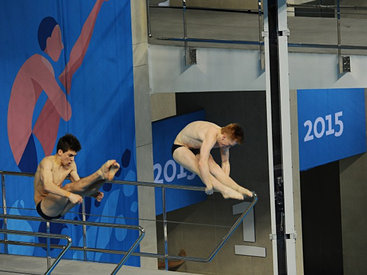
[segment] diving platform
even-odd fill
[[[27,275],[44,274],[47,269],[47,262],[46,258],[30,256],[9,255],[5,254],[0,254],[0,275],[13,275],[18,274]],[[62,259],[55,268],[52,273],[54,275],[69,275],[73,274],[84,275],[93,275],[110,274],[115,268],[116,264],[100,263],[88,261],[89,262],[84,261],[70,260]],[[124,265],[118,272],[117,274],[132,275],[168,275],[172,274],[179,275],[196,275],[192,273],[185,273],[173,271],[146,269]]]

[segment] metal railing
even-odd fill
[[[155,36],[152,32],[152,19],[150,11],[151,7],[152,8],[166,9],[168,7],[158,7],[150,4],[150,0],[146,0],[147,10],[147,21],[148,37],[154,37],[159,40],[164,40],[181,41],[185,42],[194,41],[210,43],[218,43],[241,44],[256,44],[261,43],[262,38],[261,34],[262,30],[262,18],[263,14],[262,7],[262,0],[253,0],[256,4],[257,8],[252,10],[248,9],[244,10],[226,9],[219,9],[204,7],[197,7],[187,6],[187,3],[191,1],[187,0],[182,0],[182,7],[172,7],[169,9],[175,9],[182,10],[182,37],[173,37]],[[188,34],[188,23],[187,16],[188,10],[199,10],[219,12],[226,12],[246,14],[251,14],[258,15],[259,28],[258,32],[259,36],[259,41],[249,41],[245,39],[242,40],[218,39],[213,38],[193,37],[190,38]],[[162,21],[165,17],[161,17]]]
[[[7,229],[8,224],[7,223],[9,219],[30,221],[47,222],[47,228],[49,228],[50,221],[47,221],[40,217],[12,215],[7,214],[6,198],[5,175],[34,177],[34,175],[29,173],[25,173],[4,171],[0,171],[1,177],[2,194],[3,210],[3,214],[0,214],[0,219],[3,219],[4,223],[3,224],[4,228],[0,232],[4,234],[4,240],[0,240],[0,242],[5,244],[4,252],[8,253],[7,245],[21,245],[42,246],[47,248],[48,270],[52,271],[65,253],[67,249],[74,249],[71,245],[71,240],[67,235],[66,237],[70,240],[70,244],[60,254],[51,266],[49,261],[50,259],[49,252],[50,248],[62,248],[59,246],[56,247],[49,244],[49,240],[45,245],[19,241],[11,241],[7,239],[7,234],[19,234],[44,237],[48,240],[49,238],[64,238],[65,235],[53,234],[38,232],[34,233],[25,231],[11,230]],[[141,233],[139,236],[124,255],[111,274],[116,274],[126,262],[145,236],[145,230],[140,226],[135,226],[131,225],[97,222],[84,221],[84,217],[83,221],[59,219],[52,220],[52,223],[70,224],[83,226],[83,244],[82,250],[87,252],[86,241],[86,232],[85,227],[88,226],[107,227],[111,228],[124,229],[137,230]],[[102,249],[95,249],[95,252],[106,252]],[[48,271],[44,274],[49,274]]]
[[[44,274],[46,275],[51,274],[51,273],[54,269],[61,259],[62,257],[70,247],[72,242],[72,240],[69,236],[58,234],[54,234],[38,232],[34,232],[15,230],[10,230],[0,229],[0,233],[4,234],[23,235],[40,237],[49,238],[66,239],[67,243],[67,245],[62,247],[64,248],[62,250],[59,254],[54,261],[52,265],[49,266],[47,270]],[[12,241],[5,241],[5,245],[9,242],[14,242]]]
[[[254,195],[251,202],[247,208],[236,220],[227,233],[223,236],[219,242],[207,257],[194,257],[170,255],[168,253],[168,239],[166,201],[166,189],[174,189],[194,191],[205,192],[205,188],[196,186],[174,185],[161,184],[161,183],[123,181],[121,180],[115,180],[110,183],[116,184],[142,186],[162,189],[162,199],[163,221],[164,243],[165,253],[163,254],[144,252],[133,252],[136,247],[140,242],[144,234],[144,229],[140,228],[142,233],[138,240],[134,243],[128,251],[122,251],[96,248],[92,248],[75,246],[71,246],[69,250],[75,250],[87,252],[98,252],[114,254],[124,254],[125,256],[116,268],[121,267],[130,255],[135,256],[164,259],[165,263],[165,269],[168,270],[168,260],[180,260],[206,263],[211,261],[217,254],[238,227],[249,212],[254,207],[258,200],[256,193],[253,193]],[[27,220],[46,221],[41,218],[35,217],[21,216],[10,215],[6,214],[5,183],[4,175],[23,176],[33,177],[33,174],[16,172],[0,171],[2,180],[3,208],[4,214],[0,216],[0,218],[4,218],[4,226],[6,226],[7,219],[22,219]],[[118,228],[119,226],[130,229],[137,229],[136,227],[127,225],[110,224],[91,222],[57,219],[51,221],[54,223],[65,223],[81,225],[102,226],[113,227]],[[62,248],[58,245],[50,245],[51,248]],[[5,240],[9,244],[19,243],[13,241]],[[23,245],[33,245],[28,243],[22,242]],[[43,246],[41,243],[36,246]]]
[[[186,6],[191,0],[182,0],[182,7],[169,7],[169,9],[182,9],[182,35],[175,36],[169,35],[166,36],[161,34],[156,35],[152,29],[152,25],[157,24],[153,19],[151,15],[151,9],[159,9],[162,11],[159,20],[164,21],[164,12],[168,8],[151,5],[151,1],[147,0],[147,15],[148,33],[149,37],[158,40],[177,42],[182,42],[186,50],[189,46],[189,43],[224,44],[251,45],[259,47],[261,55],[263,44],[263,39],[262,35],[264,18],[263,6],[261,0],[253,0],[259,4],[257,9],[236,10],[232,9],[215,9],[208,7],[200,7]],[[288,23],[290,29],[294,29],[290,33],[288,46],[294,50],[305,48],[309,49],[336,50],[338,55],[341,55],[340,51],[360,51],[364,52],[367,48],[366,44],[348,41],[343,42],[342,38],[352,26],[346,26],[347,30],[343,33],[341,27],[341,20],[355,16],[359,16],[360,24],[364,24],[361,19],[367,20],[367,6],[341,5],[340,0],[336,0],[334,5],[312,4],[307,3],[297,4],[287,3],[286,7],[289,15],[293,19],[302,17],[315,18],[327,18],[322,15],[318,16],[317,9],[328,9],[335,20],[334,28],[329,30],[329,34],[333,33],[336,37],[335,41],[328,39],[327,43],[322,42],[300,41],[296,41],[292,42],[292,36],[296,34],[297,37],[302,37],[302,30],[298,32],[292,24],[293,21]],[[217,31],[213,29],[209,33],[217,33],[217,37],[208,38],[197,36],[193,37],[188,34],[188,25],[187,14],[188,10],[205,10],[209,14],[212,12],[232,12],[256,15],[258,16],[258,24],[257,29],[258,39],[250,39],[247,37],[242,37],[239,39],[220,39]],[[307,10],[299,16],[293,11],[300,9]],[[309,29],[307,33],[312,32],[316,35],[320,29]],[[362,34],[356,34],[356,36],[362,36]],[[329,36],[326,32],[324,36]]]
[[[99,222],[78,221],[74,220],[56,219],[51,221],[54,223],[79,225],[105,227],[121,229],[121,228],[135,230],[140,230],[140,235],[136,241],[132,245],[112,272],[111,274],[117,274],[118,271],[126,261],[139,244],[143,238],[145,234],[145,232],[143,228],[139,226],[126,225],[122,224],[105,223]],[[21,220],[34,221],[44,222],[45,220],[43,218],[28,216],[10,215],[0,215],[0,218],[7,219]],[[16,244],[20,245],[24,242],[12,241],[7,240],[3,242],[6,244]],[[104,252],[100,249],[94,249],[98,252]],[[82,248],[85,249],[84,245]],[[9,230],[4,230],[5,232]],[[72,247],[69,249],[73,249]],[[46,234],[48,233],[43,233]]]
[[[221,240],[216,246],[210,253],[207,257],[198,257],[176,256],[168,255],[167,245],[168,241],[167,231],[166,204],[166,194],[165,189],[174,189],[196,191],[205,192],[205,187],[192,186],[178,185],[169,185],[160,183],[140,182],[142,181],[136,182],[116,180],[112,182],[118,184],[123,184],[149,187],[162,188],[162,193],[163,225],[165,254],[143,253],[133,253],[133,255],[147,257],[161,258],[165,260],[166,269],[168,269],[168,260],[181,260],[199,262],[209,262],[213,259],[229,238],[238,227],[246,216],[250,211],[256,204],[258,200],[257,193],[253,192],[254,195],[251,202],[248,207],[244,211],[236,220],[227,233],[223,236]]]

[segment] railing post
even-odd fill
[[[2,192],[2,202],[3,214],[6,215],[7,215],[6,195],[5,178],[4,174],[1,174],[1,178]],[[4,253],[7,254],[8,254],[8,246],[6,242],[4,245]],[[4,222],[3,229],[7,230],[7,220],[8,219],[4,218]],[[7,241],[7,234],[4,234],[4,241]]]
[[[83,231],[83,247],[84,257],[84,261],[87,261],[87,253],[86,249],[87,245],[86,234],[86,225],[84,224],[82,225]],[[82,205],[82,219],[84,223],[86,221],[85,204],[85,200],[83,200]]]
[[[262,2],[262,0],[258,0],[258,18],[259,36],[259,54],[260,70],[263,71],[265,70],[265,55],[263,41],[264,41],[263,36],[262,27],[264,23],[263,22]]]
[[[165,187],[162,187],[162,204],[163,220],[163,224],[164,242],[164,248],[165,252],[164,253],[165,269],[168,270],[168,237],[167,222],[166,203],[166,192]]]
[[[51,262],[50,247],[50,241],[49,237],[46,237],[46,250],[47,266],[48,270],[51,266]],[[51,234],[50,231],[50,222],[47,221],[46,224],[46,232],[47,234]]]
[[[44,238],[51,238],[64,239],[68,242],[67,243],[63,248],[62,250],[56,258],[52,265],[50,265],[44,275],[50,275],[53,270],[59,262],[61,258],[66,252],[70,247],[72,241],[70,237],[65,235],[57,234],[50,234],[39,232],[22,231],[18,230],[6,230],[0,229],[0,234],[11,234],[18,235],[33,236],[37,237],[36,236]]]
[[[118,274],[117,273],[122,266],[123,265],[124,265],[130,256],[136,248],[140,243],[143,238],[144,238],[145,234],[145,230],[141,227],[139,226],[140,235],[139,237],[130,248],[128,252],[125,255],[120,262],[115,268],[111,274],[112,275]]]
[[[146,0],[146,5],[147,21],[147,25],[148,37],[152,37],[151,27],[150,12],[150,1],[148,0]]]
[[[182,0],[183,12],[183,36],[185,40],[185,49],[187,45],[187,40],[186,42],[187,37],[187,33],[186,16],[186,0]]]
[[[188,57],[189,59],[189,54],[187,36],[187,32],[186,15],[186,0],[182,0],[183,14],[183,30],[184,48],[184,61],[185,66],[188,66],[190,63]]]
[[[342,47],[341,36],[341,15],[340,4],[340,0],[336,0],[336,9],[335,14],[336,12],[337,32],[337,49],[338,63],[339,75],[341,75],[344,73],[349,72],[351,71],[350,62],[350,56],[342,56],[342,52],[341,51]]]

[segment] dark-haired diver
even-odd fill
[[[77,138],[71,134],[67,134],[59,139],[57,146],[57,151],[55,155],[48,156],[43,159],[38,166],[34,180],[34,199],[37,211],[40,216],[47,220],[59,218],[67,213],[73,207],[77,204],[83,202],[83,197],[88,196],[95,197],[97,201],[102,201],[104,194],[99,191],[104,182],[112,180],[121,166],[114,160],[107,161],[101,168],[91,175],[81,179],[77,172],[77,167],[74,159],[81,147]],[[67,177],[72,181],[63,187],[62,184]]]

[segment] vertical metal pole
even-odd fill
[[[262,12],[262,0],[258,0],[258,15],[259,41],[259,53],[260,69],[263,71],[265,68],[265,61],[264,50],[264,46],[262,43],[264,42],[262,34],[262,28],[264,24],[264,22]]]
[[[336,0],[336,15],[337,21],[336,19],[337,27],[337,50],[338,62],[339,74],[342,74],[343,72],[343,63],[341,53],[341,37],[340,18],[340,0]]]
[[[182,0],[183,12],[183,29],[184,47],[184,58],[185,66],[188,66],[189,64],[188,60],[189,56],[188,49],[187,32],[186,15],[186,0]]]
[[[276,214],[275,199],[275,194],[274,163],[273,134],[272,109],[272,102],[271,98],[272,94],[271,71],[270,43],[269,19],[268,14],[269,10],[268,5],[268,0],[265,0],[263,9],[264,13],[264,29],[263,36],[264,42],[265,64],[266,86],[266,98],[267,120],[267,129],[268,151],[269,186],[270,200],[271,224],[271,231],[270,238],[272,242],[273,262],[273,274],[278,275],[278,253],[277,230]]]
[[[336,8],[337,6],[336,10],[337,26],[337,39],[338,51],[338,55],[342,54],[341,53],[340,50],[341,52],[341,37],[340,20],[340,0],[336,0],[337,3]]]
[[[276,179],[283,178],[282,147],[281,123],[280,84],[279,61],[278,16],[279,8],[277,0],[268,0],[267,15],[268,15],[269,41],[269,74],[270,90],[269,94],[270,106],[270,116],[272,131],[272,151],[273,170],[271,171],[272,183],[273,184],[272,191],[276,190],[278,194],[283,194],[283,186],[276,186]],[[271,236],[277,243],[277,260],[278,274],[282,275],[287,274],[286,268],[285,255],[286,255],[285,246],[284,232],[281,231],[281,209],[278,207],[283,203],[279,201],[283,197],[276,196],[274,201],[275,205],[275,214],[276,228],[275,235]]]
[[[293,171],[292,143],[291,112],[290,104],[291,100],[289,88],[289,75],[288,52],[288,40],[289,32],[287,24],[287,5],[286,0],[278,0],[278,36],[279,72],[280,116],[282,153],[283,180],[284,208],[284,226],[284,238],[286,254],[286,266],[287,274],[297,274],[296,245],[296,237],[294,217],[294,208],[293,185],[294,173],[299,173],[299,171]]]
[[[48,236],[46,239],[46,250],[47,256],[46,254],[47,262],[47,268],[49,269],[51,267],[51,263],[50,246],[50,240]],[[46,224],[46,233],[50,234],[50,222],[47,221]]]
[[[165,265],[165,269],[168,270],[168,237],[167,222],[166,203],[166,194],[165,187],[162,187],[162,203],[163,221],[163,226],[164,240],[165,258],[164,256]]]
[[[3,214],[6,215],[7,215],[6,195],[5,177],[4,174],[1,175],[2,191],[2,202]],[[8,219],[4,218],[3,229],[7,230],[7,220]],[[8,254],[8,246],[6,242],[4,245],[4,253],[7,254]],[[4,241],[7,241],[7,234],[4,234]]]
[[[84,224],[82,225],[83,231],[83,247],[84,261],[87,261],[87,253],[86,249],[87,245],[86,228],[86,225]],[[85,200],[83,200],[82,205],[82,219],[84,223],[86,221],[85,206]]]
[[[186,17],[186,0],[182,0],[183,12],[183,37],[186,43],[187,36],[187,32]],[[185,45],[186,47],[186,44]]]
[[[151,28],[150,12],[150,0],[146,0],[146,6],[147,20],[147,24],[148,36],[151,37],[152,37]]]
[[[268,31],[265,37],[269,37],[268,44],[267,60],[269,61],[269,66],[267,66],[267,89],[268,131],[270,127],[271,141],[268,140],[269,148],[269,160],[271,156],[273,171],[269,171],[270,182],[272,185],[270,189],[271,197],[277,192],[275,199],[271,199],[271,204],[275,203],[275,216],[276,236],[274,233],[274,218],[272,218],[272,232],[273,248],[275,240],[277,243],[277,264],[274,264],[278,269],[276,274],[296,274],[295,234],[294,225],[293,186],[292,154],[290,112],[290,101],[288,67],[288,39],[289,31],[287,27],[287,9],[286,0],[266,0],[267,22]],[[273,209],[271,214],[274,216]]]

